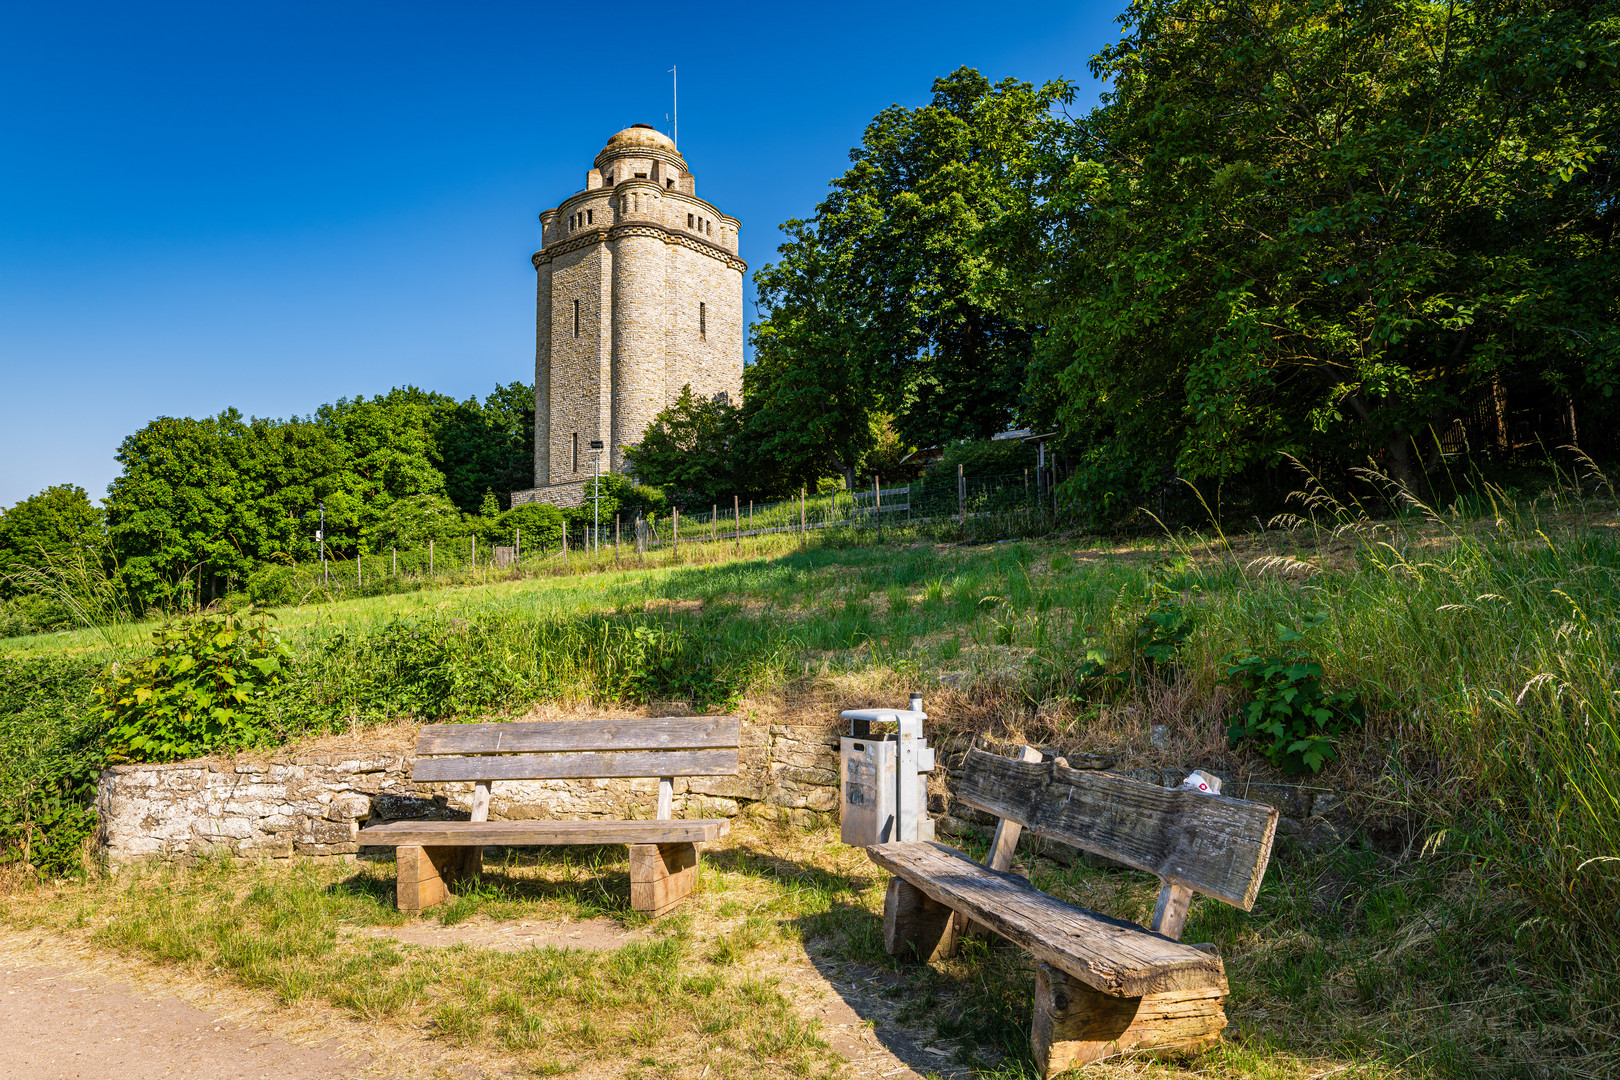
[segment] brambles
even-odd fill
[[[102,716],[109,725],[108,746],[110,759],[168,761],[205,754],[220,748],[245,746],[261,741],[262,732],[253,721],[254,708],[284,676],[284,662],[291,654],[262,616],[249,612],[241,616],[197,617],[171,621],[152,633],[157,645],[153,652],[119,671],[102,691]]]
[[[1227,734],[1232,747],[1248,739],[1261,743],[1261,753],[1284,773],[1317,772],[1336,756],[1335,743],[1349,728],[1363,724],[1366,710],[1353,691],[1328,694],[1322,685],[1323,667],[1297,644],[1306,635],[1281,624],[1276,629],[1282,648],[1262,652],[1244,651],[1227,656],[1226,680],[1251,694],[1253,699],[1234,715]],[[1324,612],[1307,617],[1307,626],[1325,619]]]

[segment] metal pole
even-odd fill
[[[674,558],[678,559],[679,547],[679,507],[673,509],[672,514],[672,537]]]
[[[740,554],[740,497],[734,494],[734,552]]]
[[[430,578],[434,573],[434,540],[430,538],[429,548],[430,552]]]
[[[323,585],[329,586],[329,579],[326,556],[324,530],[324,499],[319,504],[319,518],[318,539],[320,551],[320,559],[323,576]]]
[[[515,565],[520,568],[521,566],[521,530],[518,526],[515,530],[515,551],[514,555]]]
[[[391,547],[391,576],[398,578],[397,577],[397,547]]]
[[[965,480],[963,470],[963,465],[959,463],[958,467],[957,482],[959,527],[965,528]]]
[[[806,516],[805,502],[806,490],[806,486],[802,485],[799,499],[801,543],[801,547],[807,547]]]
[[[619,564],[620,550],[620,524],[621,516],[616,512],[615,519],[614,561],[616,566]]]
[[[600,500],[600,450],[593,454],[595,461],[594,494],[593,517],[593,540],[595,553],[599,555],[600,547],[600,533],[599,522]]]

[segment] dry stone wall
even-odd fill
[[[363,826],[401,820],[465,820],[470,810],[471,783],[414,783],[410,778],[414,759],[408,751],[316,751],[264,759],[246,757],[112,767],[102,774],[98,792],[99,848],[112,866],[148,859],[186,859],[210,856],[268,858],[349,856],[359,852]],[[837,733],[821,726],[743,724],[740,772],[734,776],[676,778],[674,812],[677,817],[732,817],[742,813],[782,814],[802,822],[837,808]],[[652,817],[658,781],[647,779],[579,781],[503,781],[492,786],[491,819],[500,820]]]

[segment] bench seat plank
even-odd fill
[[[956,850],[937,842],[897,842],[866,847],[871,859],[939,903],[960,912],[1029,951],[1036,958],[1113,997],[1135,998],[1150,994],[1211,988],[1225,992],[1224,966],[1217,956],[1119,920],[1069,905],[1034,888],[1022,877],[990,870]]]
[[[432,847],[618,844],[663,844],[713,842],[729,833],[729,822],[725,819],[625,821],[595,820],[570,821],[537,820],[489,822],[449,821],[394,822],[362,829],[357,838],[359,845],[390,847],[409,845]]]
[[[418,757],[412,771],[412,781],[423,782],[580,778],[621,778],[734,775],[738,772],[738,752],[735,748],[669,751],[577,752],[435,757]]]
[[[418,734],[417,755],[524,753],[598,750],[615,751],[733,748],[740,746],[740,720],[732,716],[710,717],[674,717],[593,721],[542,721],[425,725]]]

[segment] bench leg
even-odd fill
[[[481,872],[481,848],[402,845],[396,848],[397,880],[397,902],[399,910],[406,913],[415,913],[445,901],[453,887]]]
[[[949,956],[954,949],[956,938],[955,911],[935,901],[907,881],[896,877],[890,880],[884,903],[884,943],[886,952],[891,955],[914,955],[924,963]]]
[[[1038,964],[1031,1042],[1039,1075],[1046,1077],[1130,1050],[1194,1051],[1217,1044],[1227,1022],[1222,1005],[1227,986],[1152,994],[1137,998],[1115,998],[1096,991],[1046,963]]]
[[[698,855],[695,843],[666,843],[662,844],[629,844],[630,893],[632,909],[656,918],[672,910],[691,893],[697,880]]]

